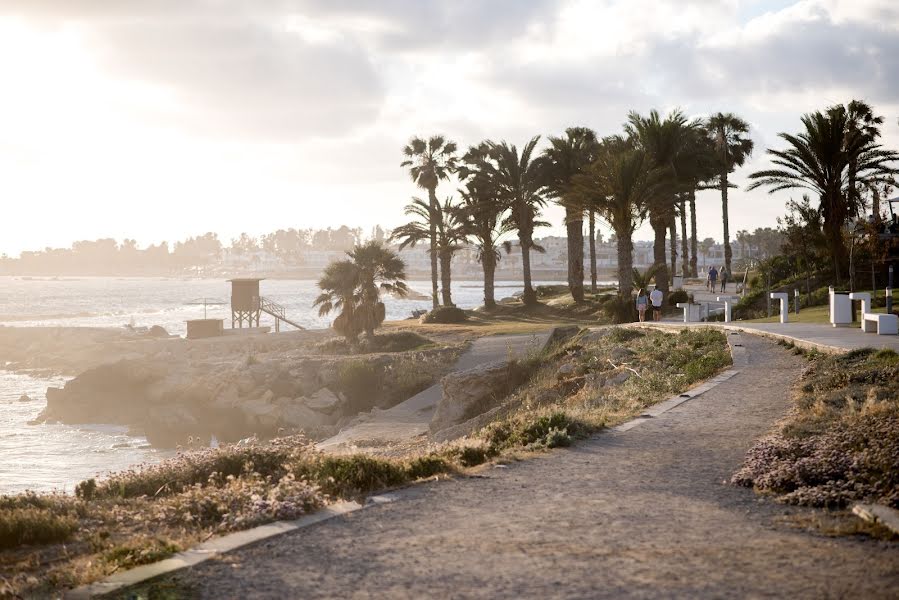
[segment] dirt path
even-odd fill
[[[348,427],[332,437],[317,444],[318,448],[331,453],[362,452],[369,451],[387,453],[392,445],[404,450],[404,444],[427,434],[430,422],[442,395],[442,383],[438,382],[415,396],[385,411],[375,411],[363,417],[364,421]],[[461,355],[452,370],[456,372],[473,368],[480,365],[509,360],[511,358],[526,356],[529,352],[542,348],[548,338],[548,332],[530,335],[509,335],[482,337],[474,341],[469,349]]]
[[[554,451],[536,459],[486,471],[482,477],[420,485],[401,491],[397,500],[261,543],[215,559],[176,576],[178,583],[190,585],[191,595],[207,598],[436,597],[694,598],[773,597],[807,598],[894,597],[899,585],[899,545],[854,538],[830,538],[789,527],[780,518],[787,513],[807,512],[762,500],[751,492],[724,484],[754,439],[766,432],[788,407],[787,390],[802,369],[803,361],[760,338],[744,335],[750,363],[739,374],[705,394],[626,432],[606,432],[569,450]]]

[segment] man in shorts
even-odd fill
[[[664,296],[662,291],[658,289],[657,284],[650,294],[650,300],[653,310],[653,320],[660,321],[662,312],[662,304]]]

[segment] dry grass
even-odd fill
[[[843,508],[856,501],[879,502],[899,509],[899,359],[899,355],[890,350],[863,349],[836,356],[816,356],[795,389],[793,410],[772,434],[760,440],[750,451],[742,468],[733,477],[734,482],[774,496],[787,503],[832,508]]]
[[[654,330],[640,331],[621,327],[603,331],[583,334],[535,361],[539,366],[530,382],[519,390],[506,404],[511,408],[504,417],[486,427],[476,435],[486,444],[488,456],[512,449],[536,449],[568,445],[572,440],[620,423],[639,415],[645,408],[687,389],[692,385],[709,377],[732,363],[725,336],[720,332],[707,329],[685,329],[676,333]]]

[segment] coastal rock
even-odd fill
[[[610,351],[610,357],[612,360],[617,362],[630,360],[637,354],[632,350],[623,346],[615,346]]]
[[[469,419],[493,408],[509,394],[517,382],[512,381],[510,370],[507,363],[493,363],[468,370],[449,374],[442,379],[443,392],[430,426],[431,432],[436,432]]]
[[[571,363],[565,363],[560,366],[556,374],[558,379],[564,379],[575,375],[577,369],[575,364]]]
[[[605,387],[612,387],[617,386],[622,384],[628,380],[633,376],[632,372],[625,370],[623,370],[606,380],[604,384]]]
[[[330,414],[343,407],[344,403],[340,396],[325,387],[316,392],[310,397],[303,399],[303,404],[307,407],[315,411],[326,413]]]
[[[27,394],[23,394],[18,398],[18,402],[30,402],[33,400]]]
[[[148,337],[161,338],[165,338],[169,337],[169,333],[162,327],[158,325],[153,325],[148,332]]]

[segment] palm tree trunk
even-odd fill
[[[436,195],[435,188],[429,188],[429,208],[430,206],[429,224],[431,276],[432,286],[432,308],[436,310],[439,306],[438,293],[438,267],[437,244],[437,218],[436,216],[439,212],[439,207]]]
[[[495,283],[495,275],[496,259],[493,248],[483,250],[482,264],[484,279],[484,306],[488,309],[492,309],[496,306],[494,293]]]
[[[665,243],[667,232],[667,224],[666,220],[663,216],[662,218],[650,218],[650,224],[654,232],[653,255],[656,272],[655,279],[656,285],[662,292],[667,294],[669,290],[668,271]]]
[[[530,257],[529,255],[530,245],[529,235],[520,233],[519,238],[522,255],[523,281],[524,285],[523,296],[523,301],[525,305],[530,306],[536,304],[536,295],[532,287]]]
[[[631,297],[633,289],[633,246],[632,235],[630,231],[620,231],[616,229],[618,262],[619,298],[623,301],[631,302]]]
[[[722,216],[723,224],[723,231],[725,262],[726,269],[728,273],[732,273],[731,263],[732,257],[732,252],[730,244],[728,206],[728,187],[727,170],[723,169],[721,175]]]
[[[451,297],[451,265],[452,253],[448,252],[440,252],[441,287],[442,297],[444,306],[454,306]]]
[[[591,282],[591,293],[595,294],[597,291],[597,270],[595,234],[595,211],[591,209],[589,212],[589,246],[590,260]]]
[[[689,199],[690,209],[691,231],[691,252],[690,256],[691,272],[692,277],[698,277],[698,269],[697,260],[698,248],[696,211],[695,194],[695,190],[691,190]]]
[[[581,211],[570,207],[566,207],[566,216],[568,267],[568,281],[569,289],[575,302],[582,303],[584,299],[583,279],[584,281],[583,264],[583,220]]]
[[[686,201],[681,199],[680,208],[681,240],[681,252],[682,256],[681,260],[682,266],[682,274],[685,279],[690,276],[690,268],[688,242],[687,238],[686,215]]]
[[[669,219],[670,241],[670,252],[671,268],[670,275],[673,279],[677,272],[676,266],[677,262],[677,233],[676,220],[674,214],[672,213]]]

